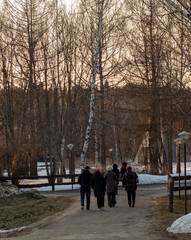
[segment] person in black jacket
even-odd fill
[[[121,172],[121,177],[123,177],[124,173],[127,172],[126,167],[127,167],[127,163],[125,162],[122,163]]]
[[[118,166],[115,162],[113,165],[112,173],[113,171],[116,175],[119,181],[119,171]]]
[[[106,183],[104,178],[101,174],[99,169],[97,169],[96,168],[95,173],[92,178],[91,185],[94,190],[94,194],[97,199],[97,205],[98,209],[96,210],[103,210],[104,206],[104,202],[105,190]]]
[[[120,172],[119,171],[118,166],[115,162],[113,165],[112,173],[113,171],[116,175],[118,179],[119,182],[119,176]],[[118,186],[116,183],[115,190],[115,195],[119,194],[118,193]]]
[[[92,174],[90,171],[90,167],[86,165],[85,170],[83,170],[78,179],[78,183],[80,184],[80,188],[81,204],[81,210],[84,210],[84,204],[85,194],[86,196],[86,209],[89,210],[90,208],[90,203],[91,187],[91,180],[93,175]]]
[[[127,166],[127,171],[123,176],[122,182],[123,186],[127,192],[128,200],[129,207],[134,207],[135,205],[136,189],[137,189],[138,177],[136,173],[132,171],[132,170],[131,166]],[[132,202],[132,206],[131,204]]]

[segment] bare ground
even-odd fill
[[[54,198],[51,197],[47,197],[39,199],[32,197],[32,195],[21,194],[21,195],[11,197],[3,198],[0,199],[0,229],[2,230],[6,230],[23,227],[32,223],[37,222],[49,216],[53,215],[58,212],[63,211],[69,207],[72,204],[73,200],[72,198],[66,196],[66,197],[62,195]]]
[[[176,205],[183,205],[179,202],[175,203],[174,209],[175,209],[174,213],[169,213],[167,210],[167,205],[168,201],[166,188],[161,190],[156,187],[151,188],[147,187],[139,187],[137,191],[137,199],[135,208],[129,208],[127,204],[127,198],[124,190],[120,189],[117,198],[117,204],[115,208],[109,208],[105,197],[105,211],[96,211],[96,202],[92,193],[91,202],[91,211],[81,211],[80,206],[79,191],[67,192],[47,193],[48,198],[42,199],[42,203],[45,199],[50,203],[43,204],[47,206],[32,212],[34,216],[38,212],[43,213],[50,209],[51,209],[51,221],[48,216],[43,226],[37,223],[34,227],[30,228],[30,232],[23,231],[15,234],[8,239],[12,240],[31,240],[35,239],[46,240],[50,239],[59,240],[69,240],[73,239],[84,240],[88,239],[95,240],[105,239],[114,240],[138,240],[142,239],[147,240],[191,240],[191,234],[174,234],[166,232],[166,228],[170,226],[174,220],[183,215],[182,212],[185,209],[178,211]],[[67,200],[68,198],[70,207],[63,211],[62,210],[55,210],[57,205],[64,205],[63,201]],[[35,201],[32,205],[32,210],[39,204]],[[53,215],[56,211],[60,211],[59,215]],[[52,200],[55,204],[51,208]],[[54,199],[60,199],[57,203]],[[26,209],[30,209],[28,206]],[[7,239],[5,237],[1,239]]]
[[[181,199],[179,200],[178,196],[174,196],[173,212],[169,212],[167,202],[168,204],[168,198],[167,196],[163,196],[157,198],[153,207],[152,214],[152,216],[151,216],[154,221],[153,227],[155,231],[164,231],[177,219],[183,216],[184,214],[184,196],[181,196]],[[191,238],[191,234],[175,234],[169,233],[169,237],[170,236],[174,237],[174,239],[179,240],[190,240]],[[188,195],[187,202],[188,200],[188,212],[191,212],[191,195]]]

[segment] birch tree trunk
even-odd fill
[[[98,58],[100,50],[100,43],[102,31],[102,27],[103,11],[103,6],[104,0],[101,1],[100,15],[98,32],[97,43],[95,58],[94,64],[93,67],[93,78],[91,86],[91,91],[90,104],[90,108],[88,124],[86,130],[85,139],[83,147],[81,154],[80,161],[80,168],[83,169],[85,164],[85,155],[87,151],[89,144],[90,134],[92,127],[94,112],[95,91],[95,84],[97,69]]]

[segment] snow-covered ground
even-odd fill
[[[138,174],[139,180],[139,184],[144,185],[158,183],[167,183],[168,179],[168,176],[156,175],[142,174]],[[61,185],[55,186],[55,190],[65,190],[78,189],[81,187],[77,184],[73,185]],[[45,164],[44,162],[39,162],[38,165],[38,175],[41,176],[45,176],[47,175],[46,171]],[[42,183],[46,183],[49,181],[46,179],[39,179],[37,180],[24,180],[19,183],[24,184],[33,184]],[[49,186],[47,187],[41,187],[40,190],[43,191],[51,191],[53,187]],[[191,174],[191,164],[189,161],[187,164],[187,173],[190,174]],[[184,171],[184,165],[185,164],[181,163],[181,167],[182,175]],[[176,171],[176,164],[174,164],[173,167],[173,172],[175,175]],[[80,174],[81,170],[80,169],[76,169],[75,172],[76,174]],[[135,171],[140,172],[141,169],[138,169],[138,167],[135,167]],[[63,179],[63,181],[68,182],[70,182],[70,179]],[[66,171],[67,175],[69,172],[69,171],[67,168]],[[29,190],[27,189],[22,189],[25,190]],[[93,168],[95,167],[90,167]]]
[[[144,174],[138,174],[139,180],[139,184],[144,184],[163,183],[167,183],[168,179],[168,177],[167,176],[163,176]],[[81,187],[77,184],[73,185],[55,185],[55,190],[65,190],[78,189]],[[23,180],[19,183],[22,184],[31,184],[44,183],[48,183],[48,180],[46,179],[39,179],[37,180]],[[47,175],[45,165],[45,163],[41,162],[39,163],[38,164],[38,175],[41,176],[45,176]],[[37,189],[41,191],[51,191],[52,189],[51,185],[46,187],[36,188],[33,189]],[[76,174],[80,174],[81,172],[81,170],[80,169],[76,169],[75,172]],[[70,179],[63,179],[64,182],[70,182]],[[69,172],[69,171],[67,168],[66,171],[67,175]],[[28,189],[22,189],[25,190],[30,190]],[[118,184],[121,185],[121,184],[122,183]],[[95,167],[90,167],[93,168]]]

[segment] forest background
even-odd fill
[[[31,177],[37,174],[37,161],[43,159],[47,167],[47,174],[58,173],[62,174],[69,163],[68,158],[78,166],[87,132],[87,127],[89,119],[92,91],[95,95],[92,107],[93,115],[93,120],[89,137],[88,149],[85,155],[85,163],[89,164],[105,166],[108,158],[119,164],[129,159],[133,159],[146,133],[149,132],[149,143],[148,152],[143,163],[149,166],[149,171],[154,174],[172,172],[173,152],[174,140],[182,130],[191,131],[190,106],[191,93],[190,88],[190,63],[191,57],[190,26],[190,1],[185,1],[183,6],[182,1],[142,0],[80,0],[75,2],[75,7],[69,9],[63,4],[56,0],[4,0],[1,5],[0,16],[0,162],[0,175],[6,169],[9,175],[18,176],[29,167]],[[75,146],[71,152],[66,146],[71,143]],[[96,81],[92,90],[92,79]],[[184,11],[188,12],[187,16]]]

